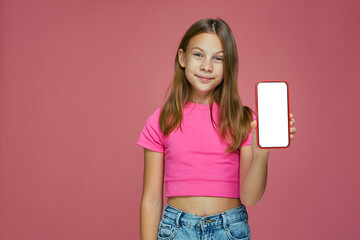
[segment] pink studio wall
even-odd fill
[[[166,89],[171,81],[176,50],[182,36],[193,22],[206,17],[221,17],[230,25],[236,38],[240,60],[239,93],[245,105],[255,108],[255,83],[260,80],[287,80],[290,88],[290,110],[295,116],[298,133],[288,149],[270,151],[267,188],[263,197],[256,205],[247,207],[253,240],[280,239],[360,239],[358,227],[360,213],[359,140],[359,41],[360,5],[358,1],[299,1],[275,0],[227,1],[97,1],[1,0],[0,5],[0,190],[0,239],[7,240],[139,239],[139,220],[143,170],[143,149],[135,144],[147,117],[164,101]]]

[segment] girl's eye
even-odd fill
[[[216,57],[215,59],[219,61],[223,61],[223,58],[221,57]]]
[[[195,56],[201,56],[201,54],[199,53],[194,53]]]

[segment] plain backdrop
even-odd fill
[[[260,0],[184,1],[46,0],[0,0],[0,240],[46,240],[139,239],[140,204],[143,180],[143,150],[136,142],[148,116],[164,103],[166,90],[172,79],[176,50],[185,31],[196,21],[204,18],[219,17],[228,23],[236,39],[239,57],[239,93],[244,105],[255,108],[255,82],[262,80],[284,80],[289,83],[290,97],[290,111],[295,116],[297,132],[289,148],[272,150],[269,157],[267,188],[262,198],[257,204],[248,207],[249,223],[253,240],[360,239],[359,222],[360,212],[359,103],[360,1],[328,0]]]

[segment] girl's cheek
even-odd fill
[[[196,67],[200,65],[201,65],[201,61],[200,60],[192,59],[189,61],[189,65],[193,66],[191,67]]]
[[[190,58],[190,60],[191,63],[197,62],[200,62],[202,60],[199,58],[194,57]]]

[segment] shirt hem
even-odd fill
[[[169,181],[165,183],[166,188],[165,195],[166,197],[177,196],[214,196],[221,197],[238,198],[240,197],[239,190],[239,182],[215,181],[198,181],[200,180],[194,181],[189,180],[185,181],[180,181],[182,182],[174,181]]]

